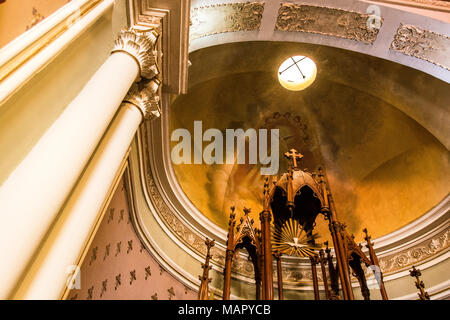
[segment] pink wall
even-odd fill
[[[71,290],[67,298],[80,300],[91,299],[173,299],[181,300],[188,299],[197,299],[197,292],[187,288],[165,271],[141,245],[140,241],[136,235],[130,220],[125,191],[122,180],[118,187],[85,258],[81,268],[80,288]],[[199,275],[202,271],[199,263]]]

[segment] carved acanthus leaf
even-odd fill
[[[144,119],[151,120],[160,117],[160,101],[158,91],[161,82],[157,79],[152,79],[143,89],[139,90],[137,85],[133,86],[130,91],[125,98],[124,101],[132,104],[136,106],[141,112],[144,118]]]
[[[157,63],[156,53],[154,51],[155,45],[159,35],[157,31],[153,29],[148,31],[139,31],[132,28],[128,28],[121,31],[117,39],[111,52],[113,53],[118,52],[125,52],[135,58],[139,65],[140,69],[140,76],[147,79],[151,79],[159,74]]]

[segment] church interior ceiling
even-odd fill
[[[248,42],[216,46],[190,53],[189,92],[176,98],[170,108],[170,130],[186,128],[193,133],[193,121],[202,120],[203,129],[216,128],[224,132],[226,128],[255,128],[280,129],[280,177],[287,167],[282,154],[294,147],[304,155],[299,168],[312,171],[323,165],[329,179],[339,218],[347,224],[349,232],[355,234],[357,241],[362,241],[362,228],[369,227],[374,238],[393,232],[418,218],[438,204],[448,193],[450,184],[447,178],[450,168],[448,151],[445,144],[422,119],[431,110],[439,111],[437,118],[449,113],[446,103],[450,98],[446,83],[416,70],[388,61],[349,51],[323,46],[295,43]],[[236,206],[240,212],[245,207],[251,208],[251,214],[258,224],[258,215],[262,208],[263,182],[258,166],[247,164],[174,164],[173,168],[181,188],[195,206],[212,222],[226,230],[230,206]],[[292,54],[308,55],[317,63],[318,73],[315,82],[304,91],[294,92],[282,88],[276,77],[277,66]],[[316,227],[321,242],[329,239],[328,227],[319,214]],[[442,128],[442,136],[448,136],[448,129]]]

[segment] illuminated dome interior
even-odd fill
[[[418,71],[395,63],[354,52],[323,46],[295,43],[247,42],[222,45],[199,50],[190,54],[190,87],[187,94],[179,96],[171,105],[170,130],[185,128],[193,132],[193,120],[203,120],[203,130],[216,127],[224,133],[226,128],[263,128],[280,130],[280,176],[287,169],[283,153],[293,148],[304,154],[299,167],[312,171],[322,164],[327,173],[339,218],[347,224],[350,233],[355,233],[356,241],[362,241],[362,229],[367,226],[374,237],[380,237],[398,229],[416,219],[438,204],[447,194],[450,184],[447,178],[450,170],[448,150],[429,130],[407,113],[412,108],[423,111],[443,108],[450,97],[444,82]],[[182,189],[199,211],[220,227],[227,228],[230,205],[242,211],[243,206],[251,208],[253,217],[259,223],[258,215],[262,208],[263,182],[258,165],[231,165],[182,164],[174,166],[175,174]],[[307,55],[317,64],[317,79],[303,91],[288,91],[277,80],[277,71],[282,61],[293,55]],[[320,242],[330,238],[327,225],[319,214],[316,230],[321,235]]]

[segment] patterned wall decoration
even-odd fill
[[[177,281],[159,265],[143,246],[135,234],[129,215],[124,186],[122,181],[116,191],[80,269],[79,288],[73,288],[68,295],[68,299],[77,300],[120,299],[160,299],[167,300],[196,299],[197,293]],[[199,263],[199,275],[202,270]]]
[[[412,25],[400,24],[392,42],[390,48],[398,52],[430,62],[448,70],[450,70],[450,38],[447,36],[417,27]]]
[[[0,48],[34,26],[63,6],[70,2],[72,0],[54,0],[50,1],[46,0],[0,0]]]
[[[380,259],[380,267],[385,273],[389,273],[393,270],[409,267],[415,264],[417,264],[429,259],[438,254],[443,253],[448,251],[450,242],[450,225],[446,228],[437,234],[416,246],[386,256]]]
[[[192,40],[206,36],[220,33],[242,31],[252,31],[259,30],[264,9],[264,3],[258,2],[247,2],[243,3],[212,4],[191,9],[190,26],[190,40]]]
[[[372,44],[376,39],[379,29],[374,27],[370,29],[370,15],[351,11],[334,8],[288,3],[282,3],[279,11],[275,30],[279,31],[296,32],[303,32],[320,34],[359,41],[369,44]],[[379,21],[382,23],[382,19]]]

